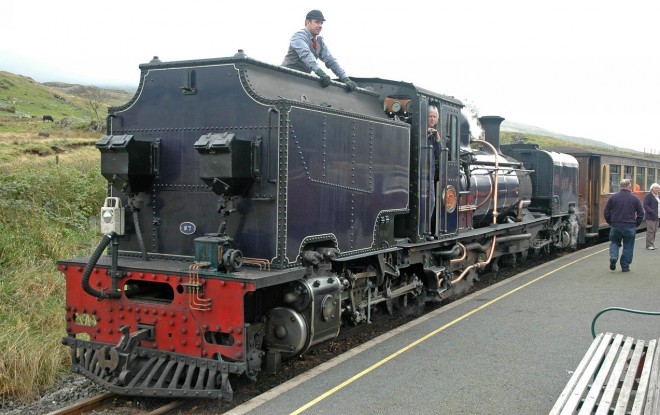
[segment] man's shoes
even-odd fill
[[[657,249],[653,246],[649,246],[651,247],[647,247],[647,250],[653,250]]]
[[[630,270],[630,268],[628,267],[624,267],[626,268],[622,268],[622,272],[629,272]]]
[[[615,270],[616,268],[616,264],[617,260],[612,258],[610,258],[610,267],[609,265],[610,270]]]

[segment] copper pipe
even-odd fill
[[[488,196],[487,194],[483,201],[476,206],[476,209],[478,209],[482,206],[487,202],[488,202],[493,194],[493,183],[491,182],[490,184]],[[490,177],[488,175],[488,177],[490,181]]]
[[[473,140],[472,143],[478,143],[483,144],[490,148],[495,158],[494,182],[493,197],[493,225],[497,225],[497,207],[498,185],[498,180],[499,164],[498,153],[494,146],[488,142],[483,140]],[[469,266],[456,278],[450,282],[454,284],[462,280],[468,273],[470,271],[475,268],[482,269],[491,262],[495,249],[497,237],[494,235],[491,242],[491,247],[486,261],[480,261]]]
[[[454,265],[461,262],[465,260],[467,256],[467,248],[460,242],[456,244],[461,248],[461,249],[463,253],[461,257],[459,258],[454,259],[450,260],[450,264],[453,265]]]
[[[491,248],[486,261],[480,261],[467,267],[459,276],[451,281],[451,284],[454,284],[462,280],[466,276],[468,272],[474,268],[481,269],[485,268],[491,261],[494,253],[496,240],[497,237],[494,235],[492,239]]]

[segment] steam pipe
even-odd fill
[[[498,155],[498,150],[489,142],[482,140],[473,140],[472,143],[480,143],[485,145],[491,149],[494,155],[495,160],[493,202],[493,226],[497,226],[497,207],[498,185],[498,174],[499,170]],[[491,244],[487,259],[484,261],[480,261],[469,266],[456,278],[451,281],[452,285],[462,280],[468,273],[470,271],[475,268],[482,269],[490,263],[493,257],[497,239],[495,234],[491,240]],[[501,120],[496,124],[499,132],[499,122],[503,121],[503,118],[499,117],[481,117],[484,118],[498,118]],[[499,138],[497,144],[499,147]]]
[[[523,240],[527,239],[531,239],[532,235],[530,233],[527,233],[523,234],[514,235],[502,236],[497,239],[499,243],[515,241]]]
[[[488,258],[484,261],[480,261],[465,268],[461,274],[456,278],[451,281],[451,285],[457,283],[463,279],[468,273],[470,271],[475,268],[482,269],[491,262],[493,255],[495,247],[495,243],[498,236],[493,236],[489,253],[488,254]]]
[[[467,253],[468,251],[466,247],[466,246],[459,242],[456,246],[462,250],[462,256],[459,258],[457,258],[450,260],[450,264],[452,265],[463,262],[467,257]]]
[[[487,252],[487,250],[491,248],[490,247],[489,245],[485,246],[477,242],[474,242],[467,245],[466,246],[466,250],[469,251],[477,251],[481,253]]]
[[[497,239],[497,236],[493,236],[490,247],[487,260],[485,261],[480,261],[467,267],[459,276],[451,281],[452,285],[462,280],[472,268],[482,269],[491,262],[494,252],[495,244],[496,240],[501,243],[521,240],[530,239],[532,235],[529,233],[524,234],[504,236]],[[477,245],[480,249],[482,253],[486,249],[482,244],[475,243],[467,246],[472,246]]]
[[[444,251],[434,252],[434,256],[435,255],[443,257],[453,257],[459,254],[459,249],[461,248],[465,249],[464,248],[462,244],[458,243],[458,245],[453,247],[452,249]]]

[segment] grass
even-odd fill
[[[61,338],[67,334],[64,317],[65,289],[64,277],[56,268],[57,259],[89,254],[95,249],[100,237],[96,221],[105,196],[106,182],[100,173],[100,154],[93,144],[104,134],[88,129],[98,124],[94,111],[84,99],[74,94],[82,89],[80,85],[61,84],[46,86],[26,77],[0,71],[0,401],[8,398],[27,401],[39,395],[40,391],[52,385],[61,374],[70,372],[70,351],[61,344]],[[102,96],[108,100],[98,111],[105,114],[107,106],[127,102],[132,94],[112,91]],[[42,116],[47,114],[54,118],[56,122],[44,122]]]
[[[0,156],[0,166],[4,165],[5,172],[26,163],[31,163],[48,162],[48,159],[44,159],[43,156],[58,155],[57,159],[61,158],[65,158],[76,148],[81,147],[92,146],[100,137],[100,133],[90,137],[90,132],[86,131],[79,131],[81,132],[69,133],[64,135],[55,133],[46,138],[37,136],[30,133],[0,133],[0,143],[4,143]],[[42,156],[42,159],[34,159],[34,155]]]
[[[63,275],[56,270],[56,261],[61,258],[91,252],[98,241],[98,231],[94,221],[105,196],[105,181],[99,172],[99,152],[92,146],[79,143],[94,143],[99,137],[79,137],[72,140],[74,146],[69,146],[67,140],[60,138],[40,143],[5,134],[0,137],[0,397],[27,400],[37,395],[40,390],[51,385],[70,365],[69,351],[59,342],[66,333],[64,319],[65,283]],[[61,152],[51,153],[54,143],[61,148]]]

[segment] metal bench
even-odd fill
[[[592,333],[594,340],[550,412],[550,414],[612,414],[616,415],[635,414],[660,414],[660,342],[657,338],[648,342],[619,334],[605,333],[595,334],[595,323],[599,316],[608,311],[616,310],[651,315],[660,315],[660,313],[626,309],[613,306],[598,313],[592,323]]]

